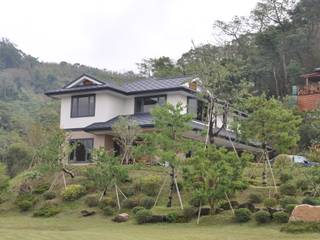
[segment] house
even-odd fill
[[[299,85],[298,88],[295,87],[296,90],[293,91],[293,95],[297,95],[296,100],[298,107],[300,111],[308,111],[313,110],[319,107],[320,105],[320,68],[316,68],[313,72],[302,75],[302,77],[304,80],[304,84]]]
[[[199,79],[192,77],[182,77],[162,79],[145,79],[127,83],[117,84],[111,81],[102,81],[88,75],[83,75],[60,89],[46,92],[46,95],[61,101],[60,123],[60,127],[65,130],[70,132],[70,142],[77,142],[77,148],[70,157],[70,162],[79,163],[89,162],[91,157],[90,153],[92,149],[102,147],[108,150],[113,150],[117,147],[113,139],[112,126],[120,116],[127,116],[133,119],[145,130],[152,129],[154,126],[152,117],[149,112],[154,106],[169,103],[175,105],[180,102],[183,104],[185,113],[190,113],[194,115],[194,120],[190,123],[192,127],[192,132],[186,133],[186,137],[202,141],[205,139],[199,132],[207,128],[203,113],[204,103],[198,98],[199,84]],[[229,140],[236,140],[235,134],[227,128],[221,130],[215,139],[215,143],[220,146],[233,147]],[[256,149],[254,145],[250,146],[242,142],[236,142],[236,148],[254,150]],[[218,116],[215,126],[216,130],[222,126],[222,116]],[[233,110],[231,115],[243,116],[243,114]]]

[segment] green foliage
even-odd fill
[[[194,207],[199,207],[200,205],[201,198],[195,195],[196,196],[191,197],[189,201],[189,204]]]
[[[7,191],[7,190],[9,186],[9,178],[6,173],[6,168],[4,164],[2,163],[0,163],[0,194],[1,194],[6,191]]]
[[[145,210],[145,208],[141,206],[137,206],[133,208],[132,211],[135,216],[137,213],[138,212],[141,210]]]
[[[271,217],[269,212],[262,210],[259,211],[254,214],[254,217],[257,223],[262,224],[268,223],[271,222]]]
[[[308,168],[304,173],[305,179],[309,182],[309,186],[312,192],[312,194],[316,194],[318,193],[318,189],[320,185],[320,167],[318,166],[314,166],[316,167]]]
[[[261,203],[263,200],[263,196],[261,194],[255,193],[251,193],[248,198],[250,199],[248,199],[250,203],[255,203],[253,204],[257,203]]]
[[[305,191],[309,189],[310,182],[306,179],[300,178],[302,179],[297,179],[296,184],[297,189],[302,190],[300,191]]]
[[[183,175],[186,187],[192,192],[194,197],[204,206],[208,202],[212,210],[218,203],[218,202],[225,199],[227,194],[231,194],[240,189],[243,185],[243,171],[248,159],[246,155],[242,155],[239,159],[233,151],[229,151],[223,148],[217,148],[214,146],[208,146],[208,148],[204,150],[203,145],[198,144],[198,149],[194,143],[193,157],[188,160],[188,166],[184,168]]]
[[[280,193],[283,195],[287,195],[292,196],[296,195],[297,189],[296,190],[296,185],[292,183],[285,183],[281,185],[280,188]]]
[[[103,214],[106,216],[113,216],[115,212],[113,208],[109,206],[106,206],[102,208]]]
[[[292,196],[286,196],[284,197],[279,200],[281,207],[285,208],[287,206],[285,205],[292,204],[298,204],[298,202],[296,198]]]
[[[7,165],[7,169],[8,173],[11,177],[15,176],[23,170],[27,168],[28,167],[30,163],[32,158],[32,149],[27,145],[23,143],[14,143],[9,146],[4,155],[4,158]]]
[[[136,211],[135,218],[138,224],[142,224],[147,223],[150,218],[152,215],[152,214],[151,210],[141,210],[137,212]]]
[[[43,194],[43,198],[46,200],[51,200],[56,198],[56,193],[51,191],[48,191]]]
[[[30,210],[35,204],[37,200],[33,195],[25,193],[26,194],[19,194],[16,199],[15,202],[15,203],[22,212]]]
[[[271,208],[276,206],[277,204],[277,200],[273,198],[268,198],[264,200],[264,206],[268,208]]]
[[[155,200],[153,198],[149,197],[146,197],[141,200],[141,205],[146,209],[150,209],[154,206]]]
[[[281,230],[282,232],[293,233],[319,233],[320,231],[320,223],[318,222],[305,222],[293,221],[295,222],[290,222],[282,227]]]
[[[50,203],[45,203],[43,206],[38,209],[34,211],[33,216],[36,217],[51,217],[56,215],[61,212],[61,210],[57,205]]]
[[[307,204],[315,206],[319,206],[320,204],[320,200],[319,198],[307,197],[303,199],[302,202],[303,204]]]
[[[289,219],[289,214],[285,212],[281,211],[279,212],[277,212],[273,214],[273,220],[277,223],[287,223]]]
[[[47,183],[40,183],[40,184],[36,186],[33,190],[33,193],[37,194],[41,194],[47,191],[48,190],[49,190],[50,185]]]
[[[251,217],[251,211],[249,209],[245,208],[240,208],[235,210],[235,221],[241,223],[247,222],[250,221]]]
[[[280,152],[285,152],[297,145],[299,139],[298,128],[302,118],[294,114],[292,110],[285,108],[281,102],[273,98],[268,100],[265,96],[261,97],[252,97],[248,99],[246,104],[248,109],[252,111],[248,117],[240,121],[239,127],[239,131],[244,138],[248,140],[253,139],[262,143],[270,144],[275,149]]]
[[[320,143],[320,137],[319,139],[320,133],[320,110],[319,108],[315,110],[302,113],[303,119],[303,121],[300,127],[299,132],[301,137],[300,144],[301,148],[306,149],[314,144]],[[311,156],[312,160],[317,160],[317,155],[314,155],[311,151]]]
[[[281,183],[286,183],[294,177],[290,174],[288,173],[281,173],[280,175],[280,179]]]
[[[156,196],[159,191],[161,183],[161,179],[160,176],[156,176],[151,175],[143,177],[142,177],[137,185],[137,186],[139,189],[141,191],[146,194],[150,196]]]
[[[122,166],[119,159],[115,156],[109,153],[105,149],[101,148],[93,151],[93,160],[96,164],[96,167],[88,168],[87,172],[89,179],[95,182],[98,189],[103,190],[109,186],[113,187],[117,182],[121,182],[127,179],[128,175],[127,169]]]
[[[167,215],[167,221],[170,223],[176,223],[178,218],[178,214],[176,212],[172,212],[168,214]]]
[[[97,196],[87,196],[85,200],[85,204],[86,203],[88,207],[97,207],[99,204],[99,200]]]
[[[66,188],[62,193],[63,200],[68,201],[74,201],[80,198],[87,193],[86,192],[85,188],[82,185],[74,184],[66,187]]]
[[[107,206],[111,207],[115,207],[116,205],[116,201],[111,197],[106,197],[102,199],[99,203],[99,208],[101,208],[101,209]]]

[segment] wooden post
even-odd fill
[[[64,185],[65,190],[67,186],[66,181],[65,175],[63,171],[62,174],[63,181]]]
[[[118,206],[119,210],[121,209],[119,197],[118,191],[117,184],[115,184],[115,188],[117,201]]]
[[[199,210],[198,211],[197,223],[198,225],[200,221],[201,211],[202,205],[200,200]]]
[[[271,165],[267,151],[265,151],[265,152],[267,163],[269,167],[273,181],[276,194],[278,192],[277,189],[277,187],[275,179]]]
[[[230,207],[231,210],[234,216],[235,213],[233,207],[229,198],[226,192],[225,191],[225,195]]]
[[[125,199],[127,199],[126,195],[122,192],[120,188],[118,187],[119,192],[120,192]]]

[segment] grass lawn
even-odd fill
[[[299,239],[304,240],[313,239],[320,239],[320,234],[288,234],[279,232],[280,227],[276,225],[258,226],[253,223],[245,224],[219,224],[213,217],[203,218],[201,224],[197,225],[193,222],[186,224],[156,224],[138,225],[131,221],[127,223],[114,223],[109,219],[97,215],[92,217],[84,218],[73,215],[59,215],[55,217],[46,219],[36,218],[10,213],[10,214],[0,214],[0,239],[3,240],[63,240],[127,240],[146,240],[155,239],[163,240],[167,239],[184,240],[188,239],[197,240],[203,239],[218,240],[232,240],[275,239],[280,240],[285,239],[292,240]]]

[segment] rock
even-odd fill
[[[306,204],[301,204],[303,205],[299,205],[294,208],[289,219],[289,221],[295,221],[314,222],[319,222],[320,220],[320,206],[314,206]]]
[[[269,208],[262,209],[269,212],[271,216],[275,213],[277,212],[284,211],[284,209],[282,208],[273,208],[269,207]]]
[[[113,221],[116,222],[121,223],[119,222],[124,222],[128,221],[129,217],[130,216],[126,213],[121,213],[114,217]]]
[[[83,217],[86,217],[94,215],[96,212],[94,211],[83,210],[80,212]]]
[[[165,215],[153,215],[149,218],[148,223],[156,223],[167,222],[167,216]]]

